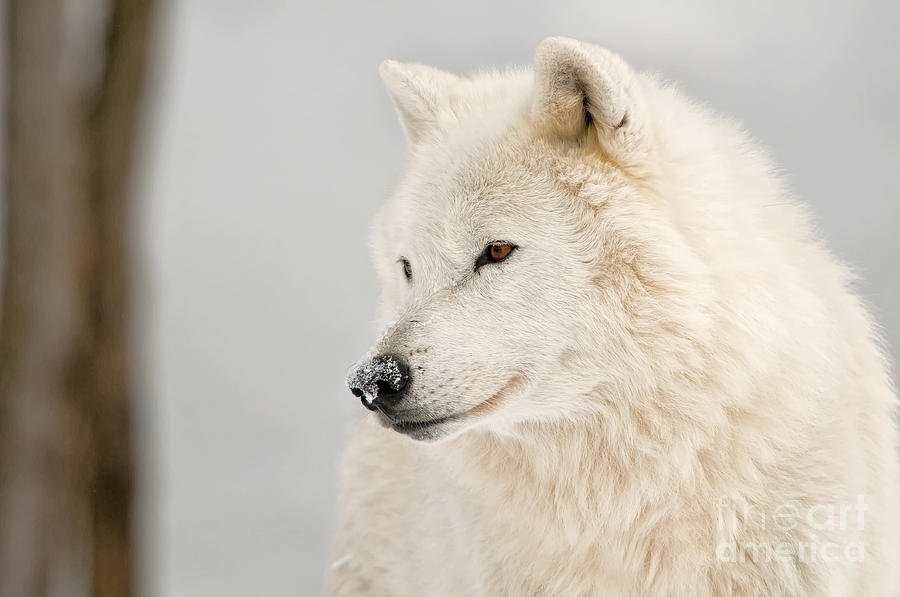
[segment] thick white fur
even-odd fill
[[[803,209],[792,201],[764,153],[732,122],[713,115],[652,78],[633,72],[616,54],[572,40],[551,37],[538,47],[534,70],[459,78],[424,66],[385,62],[382,73],[411,141],[409,162],[397,189],[376,218],[374,255],[383,285],[382,317],[386,330],[373,351],[400,354],[411,363],[410,402],[430,416],[469,413],[420,443],[376,424],[370,414],[359,425],[346,454],[331,589],[334,595],[880,596],[897,594],[900,539],[895,396],[873,324],[850,287],[850,277],[815,237]],[[473,261],[485,244],[498,239],[520,245],[506,261],[473,271]],[[815,561],[788,552],[805,542],[824,549]],[[788,545],[781,560],[754,551],[753,545]],[[796,507],[793,529],[774,517]],[[409,259],[414,279],[407,283],[397,259]],[[846,525],[828,521],[847,507]]]

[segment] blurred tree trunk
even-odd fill
[[[123,597],[133,594],[131,495],[133,478],[127,324],[127,284],[128,178],[149,36],[151,0],[6,0],[6,201],[3,295],[0,317],[0,596],[9,597],[49,595]]]

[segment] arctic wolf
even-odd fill
[[[418,64],[383,63],[380,70],[409,140],[408,166],[374,226],[375,263],[383,286],[383,333],[347,380],[367,410],[346,452],[331,588],[333,595],[790,596],[883,596],[896,594],[900,556],[896,399],[871,319],[850,288],[850,277],[815,237],[803,209],[793,202],[765,154],[739,127],[685,99],[673,88],[632,70],[620,57],[598,46],[552,37],[538,45],[532,69],[460,77]]]

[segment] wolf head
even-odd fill
[[[537,47],[533,69],[463,78],[422,65],[384,61],[380,70],[410,143],[408,164],[394,193],[376,216],[374,235],[375,261],[383,289],[381,312],[385,332],[350,374],[347,384],[382,423],[417,440],[438,440],[480,425],[501,433],[535,421],[570,420],[621,404],[621,399],[656,384],[658,368],[685,369],[710,326],[702,297],[708,282],[702,262],[676,226],[678,208],[661,198],[667,184],[676,187],[692,176],[687,163],[679,164],[676,148],[663,158],[666,140],[658,136],[657,120],[674,116],[687,128],[697,118],[687,105],[605,49],[565,38],[549,38]],[[703,132],[694,130],[695,143],[703,144]]]

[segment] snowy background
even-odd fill
[[[680,81],[690,94],[739,119],[772,150],[797,193],[812,206],[835,254],[857,266],[864,277],[862,292],[877,313],[894,348],[900,345],[900,240],[900,176],[900,53],[896,49],[897,5],[888,2],[700,3],[484,1],[310,3],[284,0],[172,0],[161,13],[156,64],[137,181],[140,200],[135,239],[146,280],[139,286],[141,379],[140,444],[143,464],[141,517],[144,595],[189,597],[301,596],[321,594],[333,526],[338,457],[353,418],[363,410],[342,384],[346,368],[374,339],[375,281],[368,253],[368,221],[395,179],[404,151],[402,133],[375,71],[383,57],[424,62],[462,73],[484,66],[529,63],[536,44],[546,35],[561,34],[596,42],[619,51],[636,66]]]

